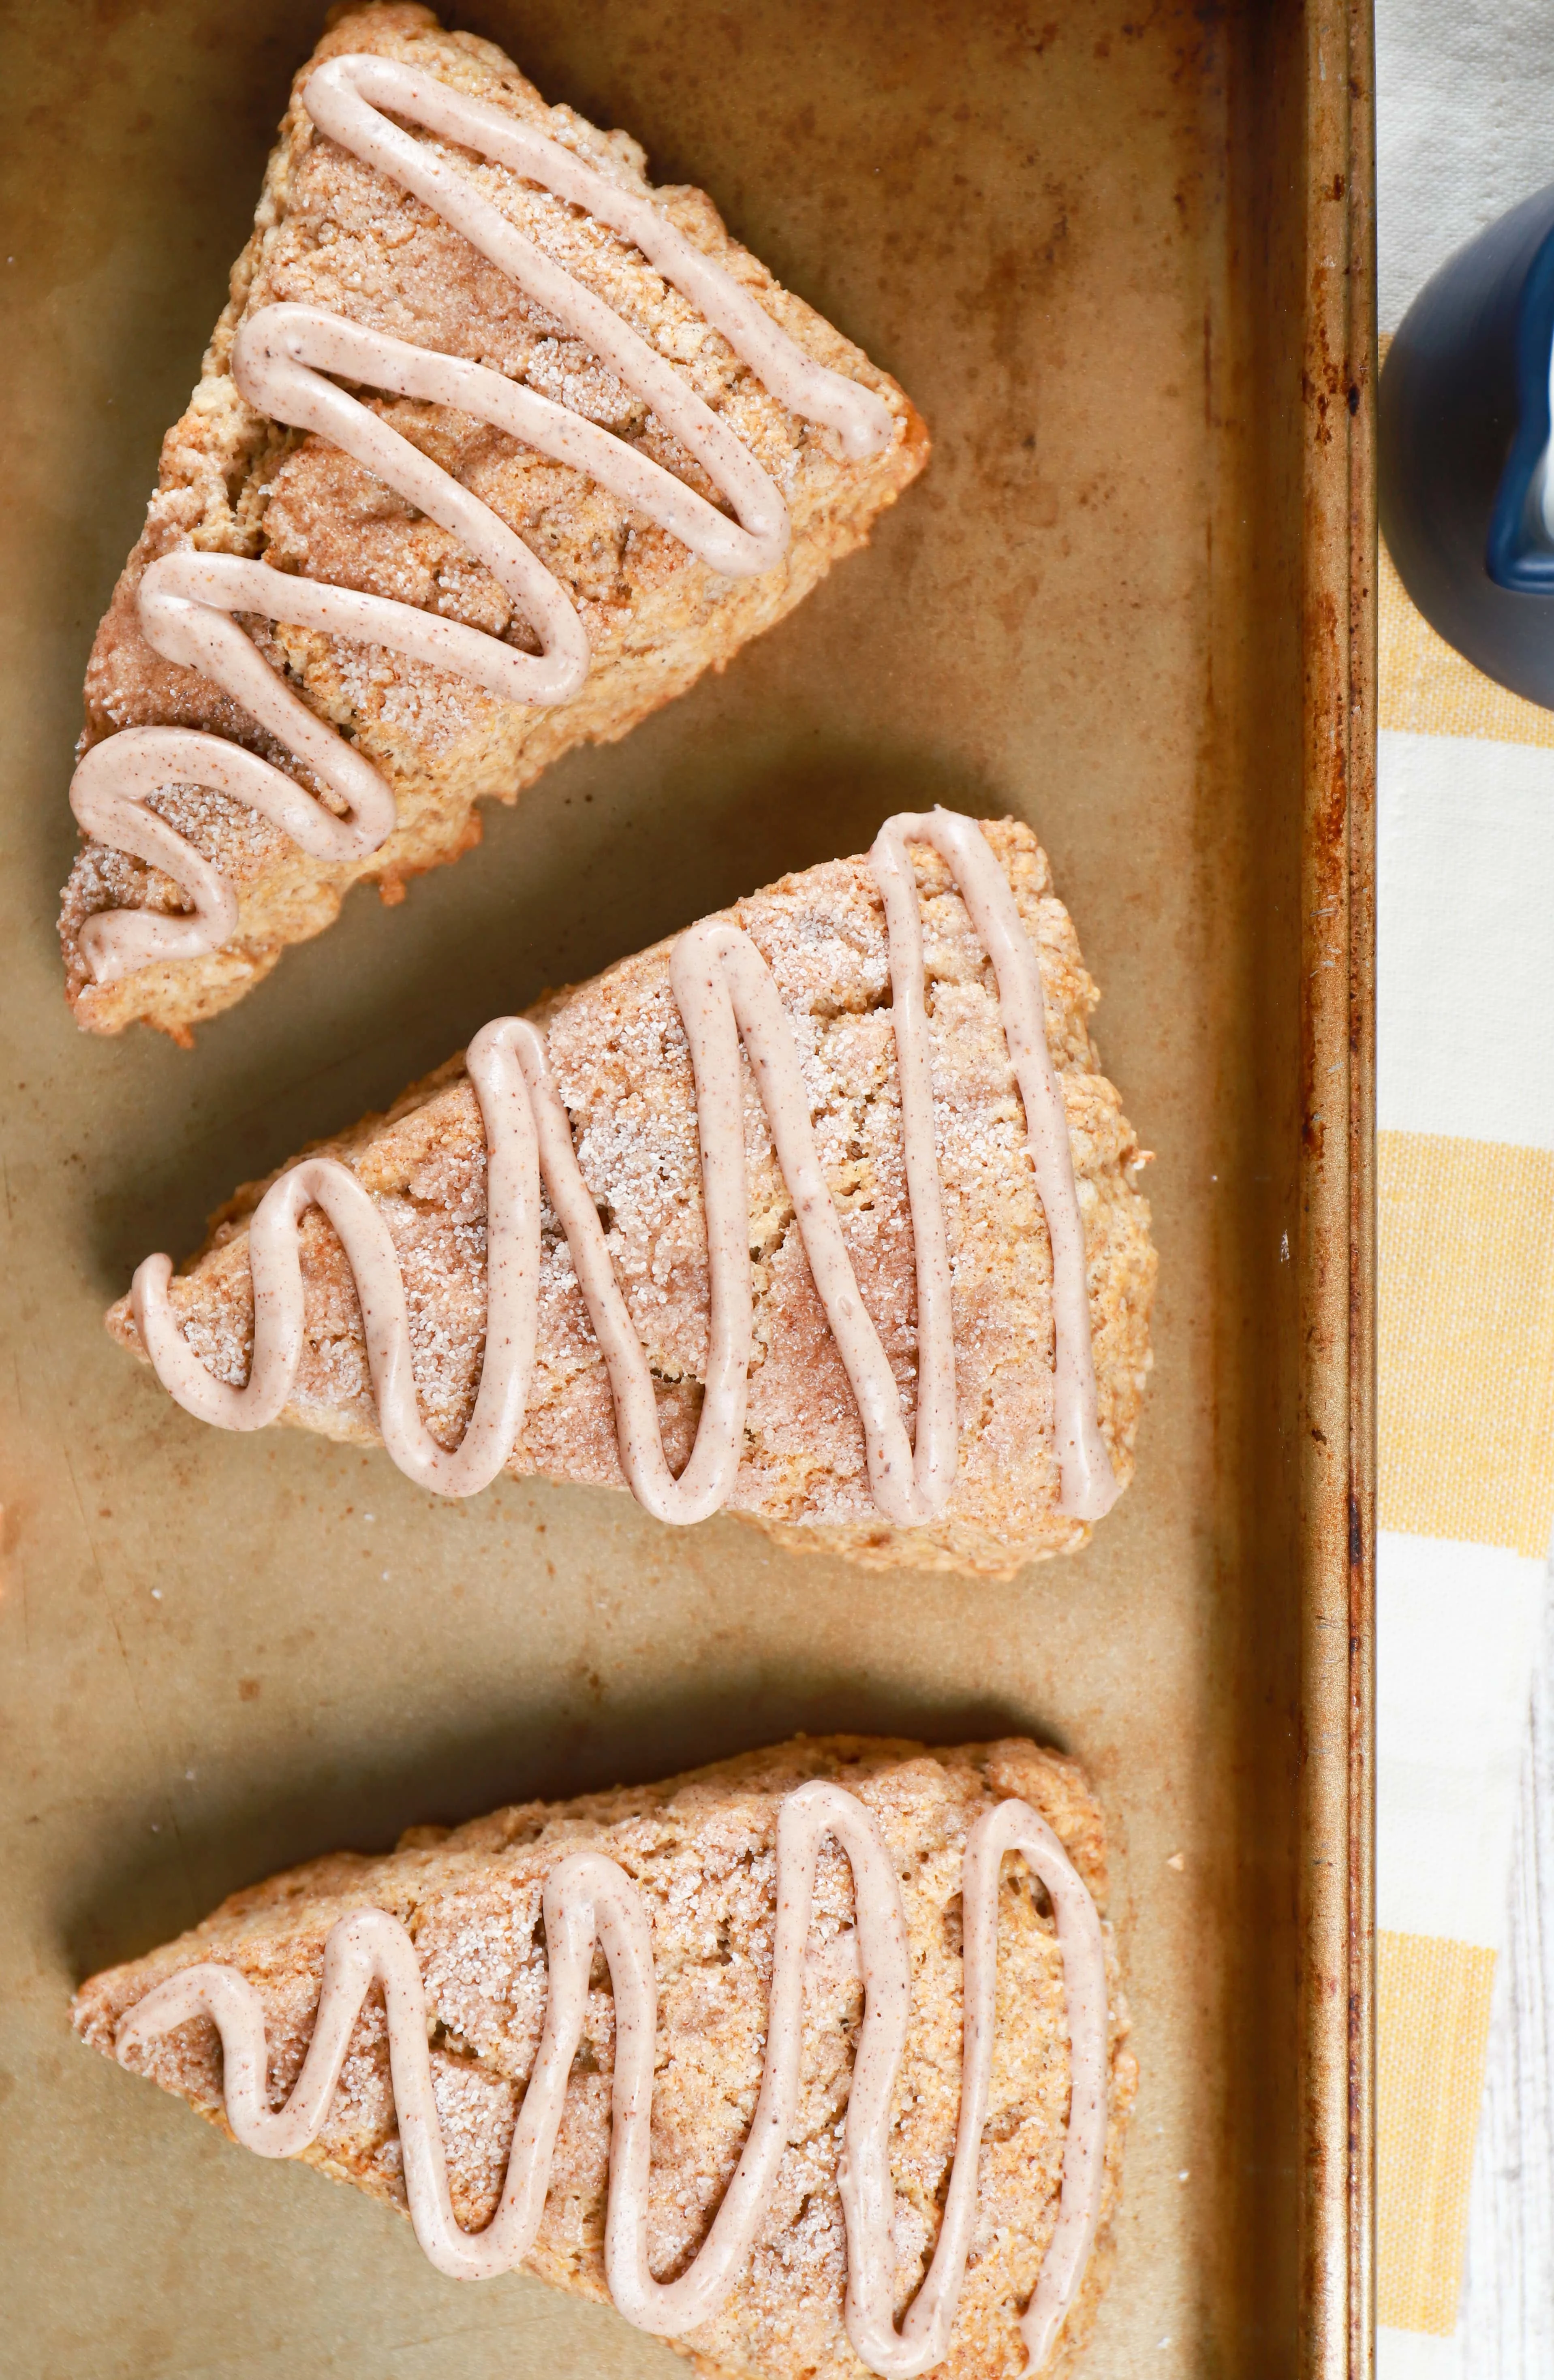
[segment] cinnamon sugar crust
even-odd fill
[[[370,879],[394,902],[409,876],[456,857],[480,839],[479,801],[513,800],[557,757],[579,743],[614,741],[794,607],[920,470],[929,454],[926,430],[899,387],[730,237],[705,193],[648,184],[643,152],[624,131],[601,132],[566,107],[549,107],[498,48],[472,35],[443,31],[428,9],[394,1],[341,13],[297,79],[255,220],[188,412],[167,435],[147,521],[92,646],[81,750],[128,726],[168,724],[208,730],[253,749],[320,795],[308,771],[210,680],[159,657],[139,632],[137,590],[150,563],[181,547],[263,560],[277,569],[427,609],[534,651],[537,641],[501,585],[452,538],[336,448],[261,418],[239,396],[229,370],[234,338],[246,316],[273,302],[310,303],[371,329],[493,368],[613,431],[721,506],[706,474],[607,369],[427,206],[315,131],[297,95],[314,64],[353,51],[402,60],[541,129],[623,187],[649,194],[683,234],[731,273],[807,355],[879,392],[896,419],[894,442],[869,461],[847,463],[834,433],[792,416],[636,249],[578,210],[480,157],[450,152],[487,198],[650,343],[738,436],[783,493],[794,532],[786,561],[755,579],[727,580],[587,476],[453,408],[361,392],[385,420],[474,492],[537,553],[577,606],[591,651],[589,674],[577,698],[553,709],[506,703],[469,682],[375,647],[256,619],[243,624],[287,686],[371,759],[395,791],[399,824],[379,850],[350,865],[310,859],[279,829],[219,793],[171,784],[152,804],[236,887],[240,923],[231,942],[206,956],[146,966],[107,987],[94,984],[79,943],[84,920],[107,906],[181,910],[179,888],[142,862],[87,840],[66,884],[60,925],[68,993],[79,1024],[111,1034],[140,1019],[186,1040],[192,1026],[242,998],[293,944],[331,924],[350,884]]]
[[[297,2077],[310,2037],[328,1931],[354,1910],[384,1908],[412,1935],[428,1997],[432,2066],[455,2216],[467,2228],[489,2222],[499,2200],[516,2110],[537,2051],[547,1987],[540,1909],[546,1874],[566,1854],[595,1848],[621,1864],[643,1896],[651,1923],[659,1996],[648,2251],[658,2278],[684,2270],[704,2238],[739,2156],[759,2086],[775,1917],[774,1842],[780,1800],[808,1779],[834,1779],[866,1804],[893,1860],[901,1885],[914,1975],[909,2035],[896,2090],[889,2161],[897,2195],[895,2301],[898,2318],[930,2261],[953,2157],[961,2065],[960,1888],[964,1846],[972,1824],[999,1799],[1023,1798],[1050,1824],[1104,1915],[1108,1878],[1102,1817],[1078,1766],[1021,1739],[951,1749],[841,1736],[759,1751],[655,1785],[509,1808],[455,1830],[414,1828],[389,1857],[328,1856],[233,1896],[204,1924],[147,1957],[91,1978],[72,2011],[81,2038],[108,2055],[126,2012],[167,1976],[207,1959],[237,1968],[262,1998],[270,2046],[270,2103],[278,2106]],[[674,2345],[707,2380],[862,2380],[843,2321],[846,2251],[837,2176],[841,2129],[862,2008],[850,1866],[832,1842],[821,1851],[809,1941],[798,2116],[752,2256],[717,2317]],[[997,2033],[974,2239],[942,2380],[1010,2380],[1028,2368],[1017,2317],[1032,2292],[1057,2216],[1068,2107],[1069,2059],[1060,1952],[1046,1900],[1017,1854],[1004,1860],[998,1924]],[[549,2283],[605,2300],[603,2252],[614,2021],[608,1969],[596,1954],[582,2048],[569,2082],[544,2218],[528,2265]],[[382,1997],[375,1991],[358,2018],[335,2099],[308,2163],[406,2211]],[[1112,1932],[1108,1925],[1110,2119],[1100,2228],[1085,2282],[1044,2372],[1070,2372],[1082,2353],[1111,2260],[1122,2147],[1137,2081]],[[218,2035],[201,2018],[152,2046],[136,2065],[225,2131]]]
[[[755,1328],[744,1451],[729,1506],[794,1548],[835,1552],[873,1567],[911,1566],[1009,1577],[1026,1560],[1079,1547],[1089,1527],[1061,1511],[1053,1428],[1051,1261],[990,965],[944,863],[929,847],[913,844],[929,990],[936,1123],[951,1265],[959,1430],[957,1481],[945,1515],[924,1528],[894,1528],[872,1504],[858,1413],[816,1290],[747,1061],[742,1058]],[[710,1304],[694,1080],[663,943],[536,1007],[583,1174],[605,1223],[615,1272],[650,1362],[667,1456],[675,1471],[689,1458],[707,1361]],[[865,1305],[880,1333],[911,1424],[916,1378],[916,1289],[882,904],[866,860],[855,856],[793,875],[723,913],[750,936],[771,968],[801,1050],[818,1148]],[[1145,1160],[1087,1031],[1097,994],[1040,846],[1021,822],[983,823],[1038,953],[1050,1046],[1064,1095],[1087,1251],[1099,1426],[1120,1484],[1131,1477],[1157,1263],[1135,1174]],[[433,1436],[455,1444],[475,1401],[485,1324],[485,1142],[477,1099],[457,1057],[379,1115],[315,1148],[347,1163],[371,1195],[394,1240],[406,1282],[419,1398]],[[509,1470],[623,1488],[608,1375],[549,1200],[543,1208],[538,1342],[527,1417]],[[312,1208],[299,1228],[307,1310],[304,1351],[285,1421],[346,1440],[376,1441],[375,1410],[354,1281],[332,1226]],[[233,1385],[248,1378],[254,1317],[246,1230],[268,1181],[246,1184],[216,1218],[206,1247],[172,1283],[173,1311],[204,1364]],[[112,1336],[144,1355],[127,1297],[106,1317]]]

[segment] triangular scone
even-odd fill
[[[933,1122],[952,1290],[955,1472],[947,1507],[925,1526],[894,1526],[877,1503],[856,1400],[819,1296],[747,1058],[741,1054],[753,1332],[740,1458],[727,1503],[795,1548],[836,1551],[865,1561],[1009,1575],[1024,1561],[1083,1544],[1089,1526],[1060,1505],[1051,1248],[992,967],[943,859],[920,841],[910,845],[929,990]],[[580,1173],[649,1372],[670,1469],[688,1462],[707,1378],[710,1298],[698,1123],[693,1072],[664,943],[534,1010]],[[904,1176],[898,1067],[884,913],[869,861],[846,858],[788,878],[726,912],[767,965],[799,1056],[818,1156],[861,1297],[887,1361],[886,1394],[912,1429],[917,1366],[915,1236]],[[1118,1487],[1131,1476],[1155,1272],[1147,1204],[1131,1184],[1142,1155],[1087,1031],[1096,991],[1030,830],[1008,820],[982,826],[977,848],[1014,901],[1036,957],[1082,1233],[1099,1434]],[[455,1059],[396,1104],[312,1152],[341,1162],[370,1231],[385,1225],[405,1291],[419,1412],[443,1447],[460,1442],[481,1374],[486,1320],[487,1136],[463,1059]],[[624,1485],[610,1377],[549,1192],[540,1210],[538,1330],[525,1417],[506,1467],[576,1482]],[[317,1205],[300,1210],[300,1358],[279,1417],[343,1440],[375,1439],[379,1419],[351,1265]],[[249,1227],[267,1184],[252,1184],[218,1215],[207,1248],[160,1294],[175,1363],[234,1387],[249,1379],[255,1345]],[[147,1354],[129,1297],[107,1316],[113,1336]],[[934,814],[976,840],[973,824]]]
[[[148,642],[141,581],[167,557],[247,557],[285,575],[416,608],[522,654],[541,650],[530,615],[459,537],[326,437],[271,419],[239,392],[238,334],[266,308],[310,308],[427,354],[463,358],[593,423],[701,497],[731,526],[730,500],[639,395],[422,200],[315,128],[301,93],[321,61],[388,60],[539,131],[637,206],[647,202],[800,351],[800,372],[823,365],[874,423],[875,452],[850,452],[844,433],[782,403],[694,303],[625,237],[520,174],[403,121],[390,128],[440,157],[640,340],[717,417],[712,430],[758,464],[792,538],[784,557],[749,576],[723,575],[620,492],[469,412],[415,395],[377,395],[347,357],[323,369],[496,517],[549,571],[587,669],[577,690],[555,703],[506,700],[455,669],[229,603],[283,684],[377,771],[392,796],[377,846],[346,857],[310,856],[286,830],[222,790],[150,767],[134,789],[225,881],[227,907],[215,947],[105,968],[87,921],[109,908],[198,915],[197,882],[176,883],[76,792],[77,814],[100,822],[72,868],[60,918],[69,996],[80,1026],[110,1034],[140,1018],[176,1037],[242,997],[292,944],[328,926],[350,883],[370,878],[392,902],[408,876],[456,856],[479,839],[479,800],[511,800],[554,759],[579,742],[615,740],[795,605],[924,466],[924,426],[897,386],[729,237],[707,196],[690,188],[650,188],[637,143],[546,103],[497,48],[397,1],[341,13],[297,79],[256,218],[188,413],[167,436],[147,523],[99,631],[88,668],[84,751],[127,729],[182,727],[246,746],[317,796],[321,782],[230,691]]]
[[[625,1872],[647,1915],[656,1990],[646,2255],[659,2279],[692,2266],[751,2134],[772,2010],[780,1815],[794,1795],[862,1812],[898,1882],[911,1995],[902,2058],[880,2125],[895,2201],[886,2321],[919,2289],[943,2220],[962,2100],[965,1994],[975,1990],[962,1929],[977,1923],[965,1851],[977,1827],[1022,1820],[1048,1845],[1060,1910],[1017,1855],[995,1856],[996,1980],[990,2077],[963,2283],[939,2373],[946,2380],[1006,2380],[1030,2368],[1018,2320],[1040,2283],[1059,2325],[1044,2372],[1069,2371],[1081,2352],[1110,2265],[1122,2145],[1137,2081],[1106,1905],[1102,1819],[1078,1767],[1020,1739],[944,1751],[888,1740],[796,1741],[657,1785],[511,1808],[456,1829],[415,1828],[390,1857],[325,1857],[238,1895],[179,1941],[87,1983],[73,2011],[81,2035],[226,2126],[221,2042],[208,2015],[123,2031],[133,2011],[179,1973],[209,1964],[246,1977],[269,2051],[259,2090],[277,2108],[296,2083],[320,2011],[326,1937],[358,1912],[382,1912],[411,1938],[454,2220],[467,2232],[490,2223],[502,2194],[516,2114],[536,2080],[555,1954],[541,1900],[561,1862],[592,1853]],[[851,2254],[841,2189],[844,2125],[858,2104],[867,1933],[850,1864],[831,1834],[822,1838],[804,1947],[797,2100],[751,2240],[719,2310],[671,2341],[713,2380],[863,2380],[843,2305]],[[619,1991],[596,1953],[540,2227],[523,2261],[547,2281],[596,2300],[608,2296],[604,2243]],[[346,2066],[306,2158],[404,2211],[407,2195],[382,1999],[372,1992],[350,2034]],[[1095,2244],[1061,2282],[1060,2192],[1067,2223],[1087,2207]],[[1084,2076],[1093,2164],[1072,2138]]]

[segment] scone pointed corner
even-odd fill
[[[993,1578],[1086,1542],[1097,1512],[1068,1491],[1088,1473],[1126,1488],[1147,1368],[1156,1260],[1136,1175],[1143,1155],[1088,1034],[1095,989],[1030,829],[935,813],[894,844],[891,922],[874,854],[797,873],[521,1017],[492,1020],[467,1051],[399,1100],[229,1201],[198,1258],[146,1293],[152,1347],[122,1299],[107,1323],[193,1415],[234,1427],[281,1420],[346,1441],[383,1440],[401,1470],[436,1493],[472,1494],[502,1471],[630,1491],[657,1519],[684,1524],[726,1509],[794,1548],[882,1567],[956,1571]],[[1017,1076],[985,900],[1005,903],[1003,949],[1025,952],[1048,1071],[1031,1045]],[[894,981],[932,987],[907,1066],[921,1112],[910,1145]],[[255,1333],[255,1233],[263,1241],[268,1321]],[[360,1324],[363,1294],[381,1317],[375,1359]],[[710,1258],[708,1182],[722,1221]]]
[[[484,800],[512,801],[568,748],[619,738],[798,604],[922,469],[929,446],[922,419],[895,382],[734,241],[703,192],[651,186],[637,142],[546,103],[500,50],[415,7],[380,4],[337,15],[295,84],[250,237],[188,411],[164,440],[157,490],[88,662],[84,747],[70,795],[84,838],[62,900],[67,991],[80,1026],[109,1035],[142,1020],[179,1039],[257,986],[289,946],[324,930],[358,880],[396,897],[407,879],[469,849]]]

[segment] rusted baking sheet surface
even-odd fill
[[[1349,2032],[1366,2014],[1346,1925],[1365,1834],[1351,1761],[1351,1488],[1365,1556],[1363,1204],[1339,1082],[1365,1120],[1364,602],[1352,603],[1369,395],[1354,339],[1352,256],[1365,242],[1362,43],[1339,6],[917,6],[469,0],[455,20],[502,41],[547,93],[642,139],[658,179],[699,181],[750,245],[902,380],[935,431],[935,461],[876,540],[779,631],[615,749],[572,758],[389,917],[366,897],[193,1049],[78,1039],[60,1002],[51,918],[73,841],[66,797],[84,655],[240,247],[289,75],[318,33],[317,0],[152,0],[131,11],[63,0],[8,20],[6,291],[28,326],[6,386],[5,1040],[3,1786],[7,2359],[27,2375],[547,2374],[677,2373],[662,2346],[520,2277],[462,2292],[441,2280],[381,2210],[304,2172],[246,2159],[69,2042],[64,2009],[80,1973],[151,1945],[273,1866],[523,1796],[654,1775],[804,1727],[966,1736],[1031,1727],[1083,1755],[1110,1808],[1143,2081],[1117,2267],[1089,2365],[1097,2374],[1347,2373],[1366,2146]],[[791,1559],[730,1520],[672,1537],[624,1499],[505,1482],[469,1506],[435,1504],[379,1459],[283,1433],[250,1442],[199,1428],[103,1339],[99,1312],[151,1247],[188,1248],[226,1191],[436,1063],[480,1024],[795,867],[866,845],[884,814],[936,799],[1027,818],[1046,843],[1103,992],[1099,1039],[1147,1145],[1162,1264],[1156,1364],[1135,1486],[1086,1554],[996,1588]],[[1341,937],[1345,964],[1312,976],[1317,927]]]

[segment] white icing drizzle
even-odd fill
[[[1050,1897],[1062,1956],[1070,2055],[1070,2101],[1058,2222],[1021,2325],[1034,2372],[1046,2358],[1081,2282],[1099,2221],[1106,2148],[1108,1999],[1102,1928],[1090,1895],[1049,1825],[1024,1802],[1004,1800],[973,1824],[965,1847],[962,2093],[952,2177],[932,2263],[898,2331],[892,2314],[894,2194],[889,2161],[892,2095],[907,2038],[912,1991],[908,1939],[896,1870],[866,1806],[840,1786],[815,1780],[786,1796],[779,1809],[771,1998],[760,2094],[740,2158],[701,2249],[675,2281],[658,2282],[648,2268],[647,2232],[657,1997],[650,1916],[635,1883],[601,1852],[573,1852],[549,1872],[542,1899],[549,1979],[543,2033],[515,2127],[500,2206],[482,2232],[465,2233],[454,2216],[428,2041],[428,2004],[412,1938],[397,1917],[369,1908],[337,1923],[326,1941],[321,1995],[309,2052],[285,2105],[270,2108],[264,2005],[249,1980],[232,1967],[201,1962],[158,1985],[122,2022],[115,2047],[121,2061],[199,2015],[214,2021],[222,2040],[226,2118],[238,2142],[263,2156],[295,2157],[319,2136],[361,2007],[375,1982],[384,1992],[392,2082],[410,2214],[418,2240],[435,2267],[452,2278],[480,2279],[514,2268],[531,2250],[540,2221],[569,2072],[581,2037],[595,1941],[608,1962],[615,2012],[612,2134],[604,2257],[610,2296],[626,2320],[659,2336],[685,2336],[713,2319],[734,2285],[760,2228],[796,2112],[804,2009],[804,1963],[819,1847],[833,1837],[852,1865],[866,2009],[848,2096],[839,2180],[847,2236],[846,2330],[859,2359],[882,2380],[913,2380],[945,2356],[972,2238],[993,2051],[999,1876],[1004,1852],[1021,1852]]]
[[[748,935],[716,919],[690,929],[673,947],[670,978],[690,1047],[695,1080],[710,1285],[710,1341],[704,1399],[692,1455],[677,1479],[665,1461],[650,1366],[613,1270],[605,1232],[579,1167],[541,1035],[522,1018],[495,1019],[475,1037],[466,1061],[486,1130],[488,1319],[480,1380],[473,1413],[456,1450],[431,1437],[418,1408],[404,1281],[386,1224],[351,1169],[334,1158],[307,1158],[273,1183],[249,1220],[249,1256],[254,1295],[253,1354],[245,1386],[217,1381],[187,1342],[169,1301],[170,1258],[152,1255],[135,1272],[135,1322],[160,1379],[185,1410],[218,1427],[249,1431],[276,1421],[289,1399],[304,1349],[305,1305],[297,1237],[302,1214],[316,1202],[334,1227],[355,1279],[382,1438],[395,1464],[419,1484],[449,1497],[478,1493],[502,1470],[522,1430],[537,1338],[542,1177],[610,1375],[623,1473],[638,1502],[662,1521],[686,1524],[710,1517],[731,1495],[743,1443],[752,1328],[747,1197],[739,1052],[743,1037],[814,1280],[859,1411],[875,1506],[895,1526],[923,1525],[943,1512],[954,1486],[957,1428],[951,1270],[936,1151],[920,915],[906,844],[925,842],[944,857],[991,959],[1053,1257],[1054,1417],[1062,1510],[1084,1521],[1101,1518],[1119,1492],[1098,1424],[1084,1235],[1062,1090],[1047,1045],[1038,960],[1002,869],[976,821],[940,809],[888,820],[869,857],[885,905],[917,1298],[917,1440],[908,1439],[894,1375],[860,1293],[818,1154],[796,1042],[769,969]]]
[[[649,198],[616,185],[568,149],[500,109],[395,60],[357,55],[332,60],[310,76],[302,101],[318,129],[425,202],[588,346],[700,464],[738,516],[734,520],[623,440],[490,369],[373,332],[308,305],[268,305],[244,322],[233,345],[232,374],[240,395],[263,416],[328,439],[451,533],[491,571],[540,639],[540,656],[407,604],[318,584],[241,557],[181,549],[151,564],[139,589],[140,629],[156,652],[217,684],[346,805],[340,818],[284,771],[213,734],[164,726],[123,730],[91,748],[75,771],[70,800],[79,822],[95,839],[169,875],[192,905],[186,915],[107,909],[84,922],[79,945],[99,985],[147,965],[219,950],[237,929],[234,888],[145,799],[175,783],[219,791],[264,814],[313,858],[349,864],[379,848],[395,826],[394,793],[377,770],[285,686],[230,614],[242,613],[370,643],[472,679],[506,702],[563,703],[578,692],[589,660],[578,613],[551,572],[495,513],[330,377],[459,408],[594,479],[727,577],[760,574],[783,561],[791,528],[782,493],[735,434],[647,341],[505,218],[458,164],[390,122],[385,109],[547,189],[629,240],[703,315],[787,409],[834,430],[848,459],[864,459],[890,443],[894,419],[879,395],[809,359],[735,279],[688,241]]]

